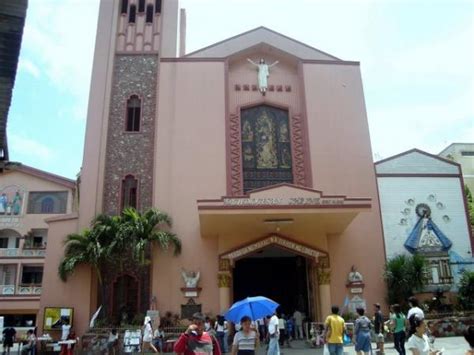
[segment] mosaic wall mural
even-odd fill
[[[292,164],[292,159],[289,126],[288,111],[265,105],[254,107],[242,110],[241,115],[242,154],[244,181],[244,192],[258,188],[285,182],[293,183]]]
[[[455,251],[453,246],[456,241],[456,235],[447,235],[443,230],[453,221],[450,215],[448,206],[434,194],[429,194],[426,198],[422,200],[411,197],[406,200],[401,211],[401,217],[398,224],[404,230],[405,236],[403,247],[412,254],[419,253],[427,258],[429,271],[428,274],[429,285],[455,289],[461,275],[465,268],[464,266],[473,264],[471,258],[463,258],[460,254]]]

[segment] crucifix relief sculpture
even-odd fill
[[[186,288],[196,288],[200,277],[200,272],[191,271],[187,271],[183,269],[182,268],[182,272],[181,272]]]
[[[261,95],[265,95],[268,87],[268,78],[270,73],[269,69],[279,63],[279,61],[276,61],[270,65],[266,64],[265,59],[261,58],[258,63],[255,62],[248,58],[247,57],[247,61],[248,61],[252,64],[257,67],[258,71],[258,81],[259,91],[263,94]]]

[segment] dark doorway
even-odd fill
[[[292,314],[297,309],[308,315],[308,289],[306,259],[303,257],[295,255],[277,248],[268,248],[236,262],[233,275],[234,302],[249,296],[264,296],[274,300],[281,305],[279,311],[285,314]]]
[[[117,278],[113,285],[113,316],[119,324],[121,322],[126,322],[130,323],[135,315],[138,314],[139,308],[138,302],[139,290],[139,285],[137,279],[130,275],[126,274]]]

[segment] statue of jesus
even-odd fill
[[[186,286],[186,288],[196,288],[200,277],[200,272],[190,271],[185,271],[183,268],[181,273]]]
[[[257,63],[248,58],[247,57],[247,61],[254,65],[258,68],[258,79],[259,91],[264,95],[265,95],[268,87],[268,83],[269,69],[279,63],[279,61],[276,61],[270,65],[266,64],[264,57],[260,59],[259,63]]]
[[[349,283],[356,283],[364,281],[362,276],[357,270],[355,266],[353,265],[351,268],[351,272],[349,273],[348,278]]]

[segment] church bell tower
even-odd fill
[[[153,207],[153,168],[155,164],[155,132],[157,128],[158,82],[161,57],[177,57],[178,7],[178,0],[101,0],[100,6],[89,103],[84,156],[82,176],[82,191],[87,191],[87,196],[81,197],[80,224],[83,228],[89,226],[91,220],[99,213],[118,215],[125,207],[133,207],[140,211]],[[129,287],[139,289],[134,295],[136,308],[132,311],[143,312],[149,309],[150,297],[150,269],[133,272],[133,265],[126,274],[133,278],[127,281],[137,284]],[[108,293],[114,295],[114,284],[120,276],[110,269],[108,284]],[[116,313],[118,305],[113,301],[112,311]]]

